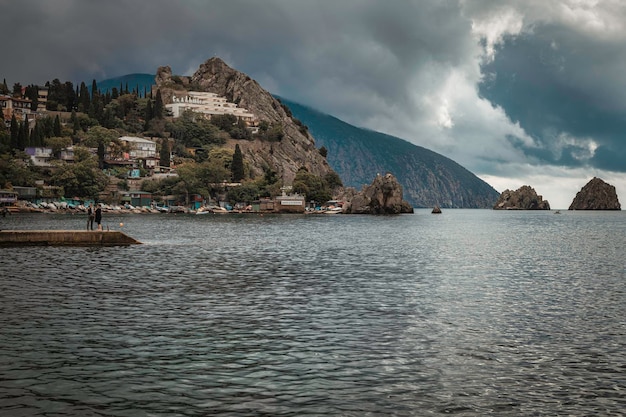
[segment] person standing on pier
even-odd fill
[[[101,222],[102,218],[102,212],[101,208],[102,204],[99,204],[96,209],[95,212],[95,221],[97,225],[97,230],[102,230]]]
[[[92,202],[90,203],[87,209],[88,219],[87,226],[87,230],[93,230],[93,226],[95,215]]]

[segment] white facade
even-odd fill
[[[137,159],[156,158],[157,154],[157,146],[156,142],[144,138],[125,136],[123,136],[118,139],[125,142],[129,144],[129,157],[132,159]]]
[[[236,104],[228,102],[225,98],[213,93],[205,92],[195,92],[191,91],[182,96],[173,95],[172,100],[174,102],[165,106],[172,114],[174,118],[180,117],[185,110],[189,110],[206,115],[209,117],[213,115],[223,115],[230,114],[242,119],[249,124],[254,122],[256,116],[243,108],[239,108]]]
[[[30,157],[33,165],[41,167],[47,167],[51,166],[50,161],[52,157],[52,148],[42,147],[29,147],[24,150]]]

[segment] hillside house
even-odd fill
[[[216,94],[207,92],[197,92],[191,91],[183,95],[175,95],[172,97],[173,103],[165,105],[166,109],[171,112],[174,118],[180,117],[184,111],[188,110],[205,115],[209,119],[214,115],[233,115],[241,119],[249,125],[253,125],[255,121],[255,115],[243,108],[239,108],[235,103],[228,102],[225,97],[221,97]]]
[[[150,169],[155,169],[159,164],[160,159],[157,155],[157,146],[156,142],[144,138],[125,136],[119,137],[120,141],[125,142],[129,151],[123,155],[123,160],[129,160],[142,161],[143,168]]]
[[[52,148],[44,147],[25,147],[25,153],[29,155],[33,164],[34,165],[40,167],[48,167],[52,166],[50,162],[53,156],[53,152]]]

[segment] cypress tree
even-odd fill
[[[101,169],[105,168],[104,167],[104,161],[105,151],[105,147],[103,142],[98,143],[97,151],[99,167]]]
[[[24,125],[24,148],[28,146],[30,146],[30,125],[27,114],[26,116],[25,114]]]
[[[85,113],[89,111],[91,100],[88,89],[87,88],[84,82],[81,82],[78,103],[78,111],[81,112]]]
[[[16,118],[15,114],[13,114],[11,119],[10,130],[10,144],[12,149],[18,149],[19,145],[19,136],[20,126]]]
[[[231,177],[233,182],[240,182],[244,177],[244,169],[243,158],[241,150],[238,144],[237,144],[233,155],[233,159],[231,165]]]
[[[77,116],[75,111],[72,111],[71,117],[70,119],[72,123],[73,131],[73,135],[77,135],[76,134],[80,128],[80,124]]]
[[[38,120],[34,127],[30,137],[30,142],[32,146],[43,146],[43,134],[41,124]]]
[[[10,91],[9,90],[6,81],[6,79],[3,79],[3,83],[0,86],[0,94],[8,95]]]
[[[29,123],[27,118],[26,117],[24,122],[20,123],[19,127],[18,136],[18,144],[17,149],[22,150],[29,146],[29,129],[28,125]]]
[[[160,89],[158,89],[156,95],[154,110],[153,115],[154,113],[154,117],[158,119],[162,119],[163,118],[164,108],[162,99]]]
[[[96,81],[97,80],[93,79],[92,82],[91,98],[93,101],[98,94],[99,96],[99,93]]]
[[[169,167],[171,163],[170,152],[171,154],[169,140],[167,139],[163,139],[161,148],[160,153],[160,165],[163,166]]]
[[[57,114],[54,121],[53,132],[54,136],[59,137],[61,136],[61,125],[60,120],[58,115]]]
[[[148,130],[150,121],[153,119],[153,111],[152,104],[151,100],[148,100],[145,113],[145,117],[144,130],[146,131]]]

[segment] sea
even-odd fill
[[[626,414],[626,212],[453,210],[444,209],[442,214],[431,214],[429,209],[398,216],[341,215],[165,214],[103,214],[104,229],[121,230],[143,244],[124,247],[29,247],[0,249],[0,416],[443,416],[618,416]],[[0,217],[0,229],[85,229],[86,215],[35,213]]]

